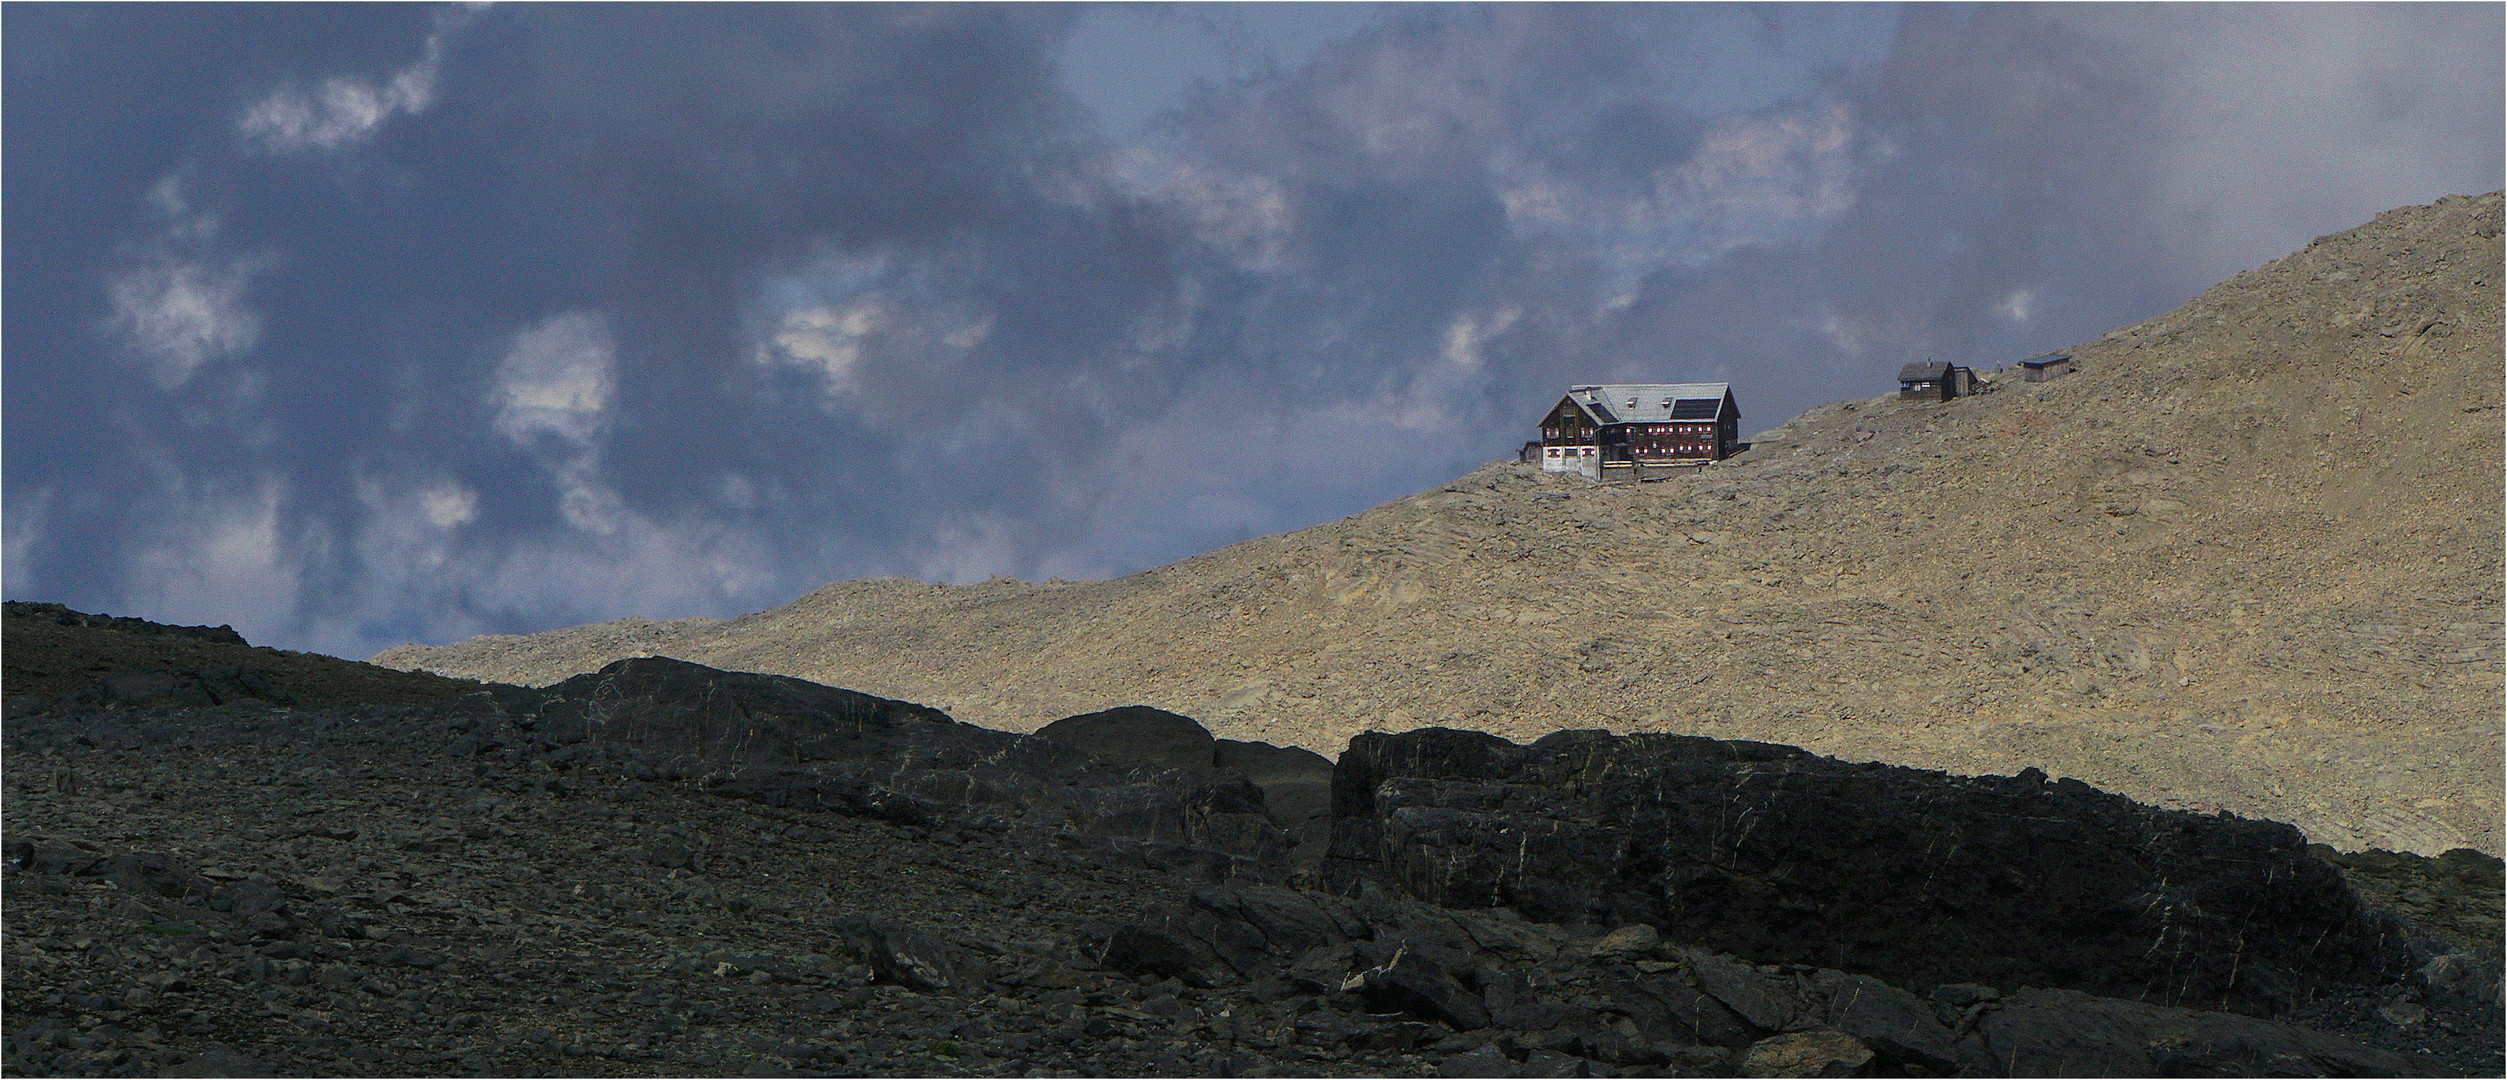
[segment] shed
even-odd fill
[[[1971,395],[1976,391],[1972,368],[1935,361],[1904,364],[1899,372],[1900,398],[1912,400],[1942,400]]]
[[[2043,382],[2075,370],[2071,354],[2047,353],[2018,361],[2023,371],[2023,382]]]

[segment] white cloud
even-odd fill
[[[1917,313],[1903,311],[1858,315],[1847,313],[1823,304],[1820,312],[1819,333],[1842,354],[1858,360],[1876,357],[1898,362],[1904,359],[1931,356],[1942,351],[1931,322]]]
[[[541,628],[641,615],[658,618],[751,610],[790,598],[777,590],[779,553],[755,531],[708,520],[703,507],[692,507],[676,519],[658,520],[626,507],[587,465],[571,459],[551,466],[560,501],[575,528],[518,537],[494,536],[474,528],[484,511],[482,496],[472,485],[448,475],[359,476],[355,487],[360,513],[344,548],[346,581],[306,618],[304,638],[323,651],[357,658],[406,641],[445,641],[524,624]]]
[[[314,149],[337,150],[363,141],[396,115],[422,113],[433,101],[442,60],[444,37],[455,21],[440,19],[423,43],[419,60],[379,80],[334,75],[310,87],[287,84],[247,109],[238,126],[241,133],[276,153]]]
[[[1195,166],[1162,152],[1134,146],[1115,155],[1108,174],[1116,190],[1172,208],[1191,225],[1195,239],[1250,272],[1279,270],[1296,224],[1291,204],[1279,181],[1268,176],[1231,176]]]
[[[585,532],[606,536],[617,532],[630,521],[630,515],[621,496],[603,479],[592,456],[588,454],[557,468],[555,478],[558,487],[560,511],[570,525]]]
[[[550,317],[516,337],[497,369],[487,401],[496,408],[495,425],[498,431],[515,444],[528,445],[535,436],[549,435],[580,447],[590,447],[606,428],[615,388],[615,349],[606,321],[595,313],[571,312]]]
[[[2497,188],[2503,109],[2496,5],[2256,5],[2072,6],[2050,9],[2053,17],[2125,42],[2160,62],[2168,107],[2161,119],[2166,139],[2147,151],[2161,166],[2158,212],[2178,229],[2175,287],[2189,293],[2389,208]]]
[[[1851,208],[1855,199],[1856,162],[1849,152],[1855,131],[1849,113],[1840,105],[1817,112],[1746,118],[1729,123],[1708,135],[1692,157],[1658,180],[1658,200],[1664,212],[1712,219],[1722,248],[1738,246],[1762,235],[1790,233],[1800,225],[1830,220]]]
[[[901,265],[883,254],[830,256],[771,285],[759,305],[767,311],[750,344],[749,363],[761,369],[796,368],[815,376],[827,409],[877,416],[896,406],[920,408],[937,386],[947,384],[963,359],[992,340],[997,323],[994,314],[953,293],[942,266],[934,261]]]
[[[151,378],[162,391],[181,388],[208,362],[244,354],[260,340],[261,318],[245,303],[252,277],[270,262],[266,257],[241,257],[221,252],[217,244],[220,222],[215,214],[193,210],[176,179],[170,176],[155,186],[147,199],[150,215],[159,220],[149,237],[123,250],[124,268],[106,283],[110,310],[106,326],[127,350],[146,364]]]
[[[725,526],[694,513],[675,521],[656,521],[625,506],[593,473],[567,471],[571,462],[555,466],[561,501],[576,529],[503,541],[471,533],[482,507],[476,490],[449,476],[391,480],[360,477],[356,493],[363,512],[348,546],[355,577],[328,610],[310,617],[307,635],[318,649],[358,658],[409,640],[444,641],[502,628],[506,617],[534,626],[567,625],[637,615],[661,618],[754,609],[789,597],[775,592],[777,552],[756,533]]]
[[[445,479],[425,487],[417,493],[417,503],[427,523],[435,528],[448,530],[476,519],[478,504],[476,492],[455,481]]]
[[[1519,232],[1533,233],[1566,227],[1574,222],[1569,207],[1571,196],[1565,191],[1565,185],[1552,179],[1536,177],[1518,180],[1500,193],[1508,222]]]
[[[1484,324],[1479,318],[1467,313],[1456,317],[1447,327],[1443,355],[1447,362],[1461,368],[1475,370],[1481,366],[1484,360],[1482,349],[1484,343],[1510,329],[1523,313],[1519,307],[1505,306],[1492,313]]]
[[[455,553],[440,572],[414,578],[397,596],[400,606],[428,623],[418,636],[440,641],[476,631],[476,621],[505,614],[532,626],[563,626],[639,615],[658,618],[755,609],[791,598],[776,591],[777,552],[758,534],[696,517],[664,522],[623,510],[608,533],[578,531],[522,539],[490,549]],[[369,650],[398,642],[366,641]]]
[[[1631,183],[1605,172],[1564,173],[1551,165],[1515,162],[1499,166],[1500,194],[1510,229],[1521,239],[1555,239],[1603,264],[1605,308],[1625,305],[1638,280],[1659,268],[1698,268],[1741,248],[1809,237],[1853,209],[1864,177],[1895,152],[1884,139],[1862,139],[1849,109],[1831,107],[1731,118],[1707,133],[1685,159],[1655,168],[1644,182]]]
[[[439,477],[411,487],[392,487],[368,478],[360,478],[355,488],[365,514],[352,547],[366,574],[397,578],[409,576],[413,571],[432,572],[446,565],[457,531],[478,517],[478,495],[473,489],[449,477]]]
[[[287,486],[277,477],[264,477],[251,491],[236,492],[178,490],[168,496],[156,516],[159,528],[129,565],[125,588],[130,607],[156,620],[177,623],[230,624],[255,642],[291,637],[302,593],[299,562],[309,549],[320,547],[310,535],[291,535],[283,528],[280,513]]]
[[[938,523],[912,557],[912,576],[922,580],[956,584],[985,581],[993,577],[1014,575],[1023,563],[1028,546],[1008,519],[996,513],[973,512],[954,515]]]
[[[805,308],[784,313],[753,357],[755,362],[765,366],[788,365],[813,369],[822,377],[824,390],[831,400],[857,393],[864,353],[872,337],[890,321],[889,306],[879,297],[865,297],[837,304]]]
[[[43,538],[53,498],[52,488],[45,487],[28,494],[13,491],[5,504],[5,520],[0,525],[0,587],[10,596],[24,597],[33,584],[32,554]]]
[[[2005,320],[2024,324],[2030,321],[2037,301],[2037,293],[2030,288],[2012,289],[1996,306],[1996,310]]]
[[[621,497],[601,474],[599,442],[609,429],[616,390],[617,354],[606,320],[590,312],[568,312],[550,317],[517,335],[496,371],[487,400],[496,409],[494,426],[508,441],[537,453],[556,488],[559,509],[566,522],[580,531],[605,536],[619,531],[631,517]]]
[[[161,253],[111,282],[112,325],[129,345],[151,360],[151,375],[161,389],[172,390],[185,384],[199,367],[211,360],[241,354],[258,342],[260,320],[243,302],[248,280],[246,269],[236,265],[214,266]]]
[[[1502,34],[1493,45],[1499,56],[1466,56],[1449,41],[1391,37],[1380,39],[1365,53],[1342,52],[1335,80],[1314,101],[1321,121],[1338,131],[1345,144],[1363,152],[1375,174],[1407,183],[1430,178],[1459,148],[1503,146],[1511,132],[1510,118],[1487,84],[1485,71],[1473,70],[1468,58],[1501,62],[1526,59],[1510,53],[1516,43]]]

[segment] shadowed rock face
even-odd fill
[[[1146,763],[1171,768],[1207,768],[1213,765],[1215,748],[1213,736],[1194,719],[1152,707],[1135,705],[1070,717],[1045,725],[1036,735],[1109,759]]]
[[[920,826],[965,811],[1049,819],[1122,844],[1153,846],[1159,860],[1207,867],[1220,876],[1279,877],[1288,869],[1304,818],[1280,819],[1266,802],[1266,789],[1277,788],[1293,814],[1308,814],[1302,788],[1268,759],[1234,743],[1232,759],[1259,767],[1260,780],[1239,769],[1215,767],[1217,752],[1209,734],[1190,718],[1146,708],[1113,710],[1059,721],[1057,731],[1024,736],[960,723],[932,708],[780,676],[722,671],[664,657],[628,659],[540,692],[508,688],[493,708],[490,694],[474,695],[483,741],[513,741],[554,761],[612,760],[652,775],[694,777],[714,792],[786,808],[832,811]]]
[[[1670,939],[1700,942],[1763,960],[1830,965],[1918,985],[1952,982],[2059,986],[2162,1004],[2273,1014],[2306,1002],[2328,984],[2400,975],[2410,961],[2397,920],[2365,910],[2334,868],[2308,852],[2300,833],[2286,825],[2157,809],[2031,770],[2014,777],[1970,777],[1825,758],[1783,746],[1672,736],[1564,732],[1524,747],[1477,732],[1428,730],[1356,738],[1338,764],[1331,882],[1345,891],[1369,879],[1406,895],[1457,908],[1512,907],[1530,918],[1586,925],[1652,924]]]
[[[921,748],[934,757],[962,761],[998,752],[1019,740],[953,721],[938,710],[781,676],[722,671],[666,658],[641,658],[619,662],[557,685],[516,723],[536,741],[557,748],[582,743],[623,748],[650,755],[696,759],[715,766],[793,764],[809,761],[883,758]],[[1049,747],[1034,747],[1039,758],[1051,758]]]

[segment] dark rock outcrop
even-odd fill
[[[482,692],[442,707],[446,714],[470,718],[459,740],[477,752],[511,744],[561,768],[592,758],[621,763],[654,779],[695,779],[708,791],[788,809],[834,812],[926,828],[962,814],[993,820],[1016,818],[1030,828],[1069,833],[1132,861],[1219,878],[1275,879],[1285,873],[1294,839],[1271,815],[1263,788],[1238,771],[1214,767],[1213,739],[1191,719],[1147,709],[1120,710],[1058,722],[1060,737],[1013,734],[961,723],[932,708],[783,677],[722,671],[665,657],[624,660],[542,691]],[[1174,754],[1198,735],[1198,755]],[[1125,755],[1123,747],[1140,745],[1152,751]]]
[[[294,699],[279,688],[272,672],[264,668],[230,664],[214,664],[192,669],[119,671],[99,677],[95,697],[104,703],[115,705],[193,707],[227,705],[250,699],[276,705],[294,704]]]
[[[1214,766],[1214,737],[1194,719],[1148,706],[1134,705],[1069,717],[1051,723],[1038,730],[1035,735],[1111,761],[1154,765],[1167,768],[1208,768]]]
[[[1965,1064],[1976,1072],[2016,1076],[2332,1076],[2407,1075],[2413,1066],[2396,1056],[2304,1028],[2228,1013],[2198,1011],[2094,996],[2070,990],[2031,989],[2014,992],[1978,1017],[1975,1036],[1960,1046]]]
[[[1037,736],[1111,762],[1184,770],[1216,768],[1242,777],[1263,791],[1263,811],[1286,835],[1289,856],[1301,867],[1318,868],[1329,839],[1333,761],[1309,750],[1247,741],[1215,739],[1194,719],[1148,706],[1130,706],[1063,718],[1036,731]]]
[[[1476,1033],[1501,1050],[1472,1075],[1521,1075],[1541,1050],[1592,1063],[1677,1072],[1737,1063],[1742,1075],[1866,1075],[1874,1062],[1887,1075],[2411,1075],[2418,1063],[2352,1041],[2269,1020],[2104,998],[2067,990],[2020,989],[2007,997],[1982,986],[1953,987],[1929,1000],[1870,976],[1796,964],[1758,965],[1721,953],[1614,934],[1595,942],[1558,926],[1525,922],[1508,910],[1460,911],[1377,895],[1349,898],[1261,886],[1198,887],[1110,933],[1097,959],[1114,970],[1206,988],[1289,988],[1318,998],[1332,1026],[1311,1036],[1344,1043],[1442,1041]]]
[[[6,601],[5,616],[12,620],[40,621],[64,627],[106,630],[124,634],[165,638],[184,638],[241,646],[247,644],[245,639],[229,625],[209,626],[183,626],[157,623],[133,617],[82,613],[54,603],[22,601]]]
[[[1294,842],[1293,857],[1301,867],[1318,868],[1328,848],[1331,822],[1331,791],[1335,766],[1332,760],[1302,747],[1283,747],[1257,742],[1221,739],[1215,743],[1214,764],[1219,768],[1241,774],[1263,790],[1267,812]]]
[[[1823,758],[1789,747],[1676,736],[1562,732],[1525,747],[1474,732],[1435,729],[1355,738],[1336,772],[1332,880],[1344,892],[1368,880],[1408,896],[1458,908],[1510,907],[1533,919],[1591,926],[1646,922],[1670,939],[1703,943],[1760,959],[1832,965],[1918,986],[1949,982],[2059,986],[2128,999],[2269,1015],[2305,1002],[2328,986],[2395,978],[2412,963],[2401,922],[2363,906],[2335,869],[2311,854],[2289,825],[2161,810],[2031,770],[2015,777],[1971,777]]]

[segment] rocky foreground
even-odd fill
[[[1529,745],[1438,728],[1357,739],[1336,763],[1304,751],[1214,738],[1186,717],[1143,708],[1072,717],[1027,736],[966,725],[919,704],[648,657],[538,690],[499,686],[424,702],[311,708],[270,703],[229,670],[216,704],[185,703],[108,672],[91,691],[8,701],[4,1068],[13,1075],[2498,1075],[2500,862],[2478,854],[2337,856],[2284,825],[2160,809],[2045,776],[1973,777],[1838,761],[1763,743],[1566,731]]]

